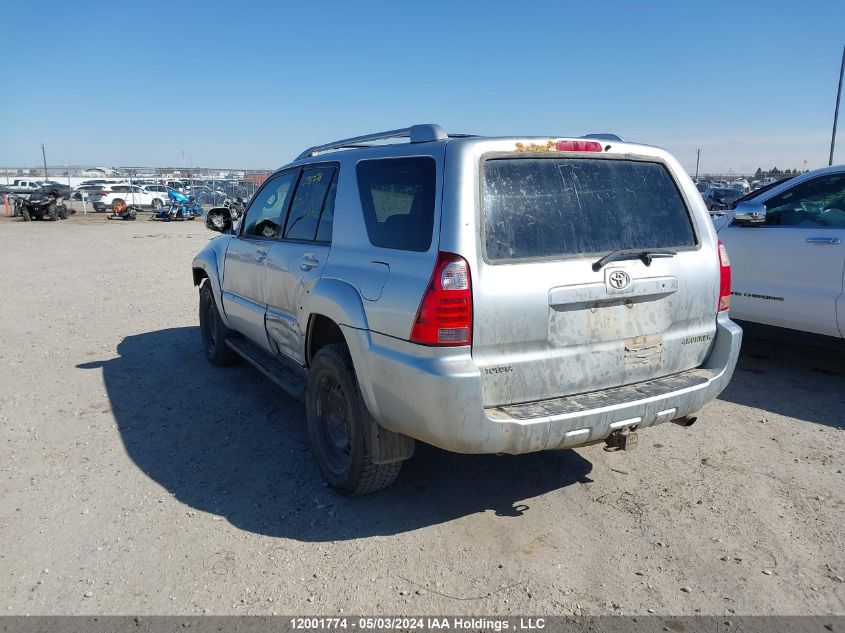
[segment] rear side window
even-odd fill
[[[487,159],[484,164],[483,221],[486,256],[489,261],[546,258],[583,254],[599,254],[621,249],[680,248],[695,246],[696,239],[689,213],[678,190],[664,166],[658,163],[606,159],[540,158]]]
[[[433,224],[436,181],[435,161],[430,156],[360,161],[357,166],[357,176],[363,213],[370,242],[375,246],[393,249],[422,252],[428,251],[431,245]]]

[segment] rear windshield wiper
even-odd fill
[[[651,263],[653,258],[658,257],[671,257],[677,255],[676,251],[664,249],[643,250],[635,249],[621,249],[610,252],[592,264],[593,271],[598,271],[608,263],[614,261],[625,258],[632,257],[639,258],[648,267]]]

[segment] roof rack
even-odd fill
[[[340,140],[330,143],[309,148],[299,155],[296,160],[312,157],[317,154],[337,149],[369,147],[361,143],[399,138],[409,138],[411,143],[420,143],[444,140],[448,138],[442,127],[436,124],[418,124],[410,127],[364,135]]]

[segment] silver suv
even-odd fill
[[[200,323],[205,352],[211,363],[223,365],[245,359],[294,395],[305,396],[309,437],[318,463],[329,484],[348,494],[366,493],[390,485],[417,439],[457,453],[518,453],[569,448],[604,441],[614,450],[634,447],[638,429],[672,421],[688,426],[694,413],[723,390],[732,376],[742,332],[728,317],[730,265],[695,186],[674,157],[655,147],[626,143],[611,135],[565,138],[448,136],[437,124],[417,126],[358,137],[308,149],[265,181],[235,227],[226,208],[211,209],[206,225],[225,234],[209,242],[193,261],[193,281],[200,289]]]

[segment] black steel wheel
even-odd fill
[[[375,424],[366,408],[361,395],[351,358],[347,347],[340,342],[322,347],[313,358],[309,372],[306,399],[306,410],[310,443],[317,462],[324,477],[330,485],[347,495],[358,495],[373,492],[389,486],[394,482],[401,468],[402,462],[376,464],[371,461],[367,445],[367,434],[370,430],[369,425]]]
[[[219,315],[216,304],[210,285],[211,281],[204,281],[200,289],[199,310],[200,328],[204,351],[207,358],[212,364],[223,366],[237,364],[241,358],[226,344],[225,339],[231,336],[235,333],[224,325]]]

